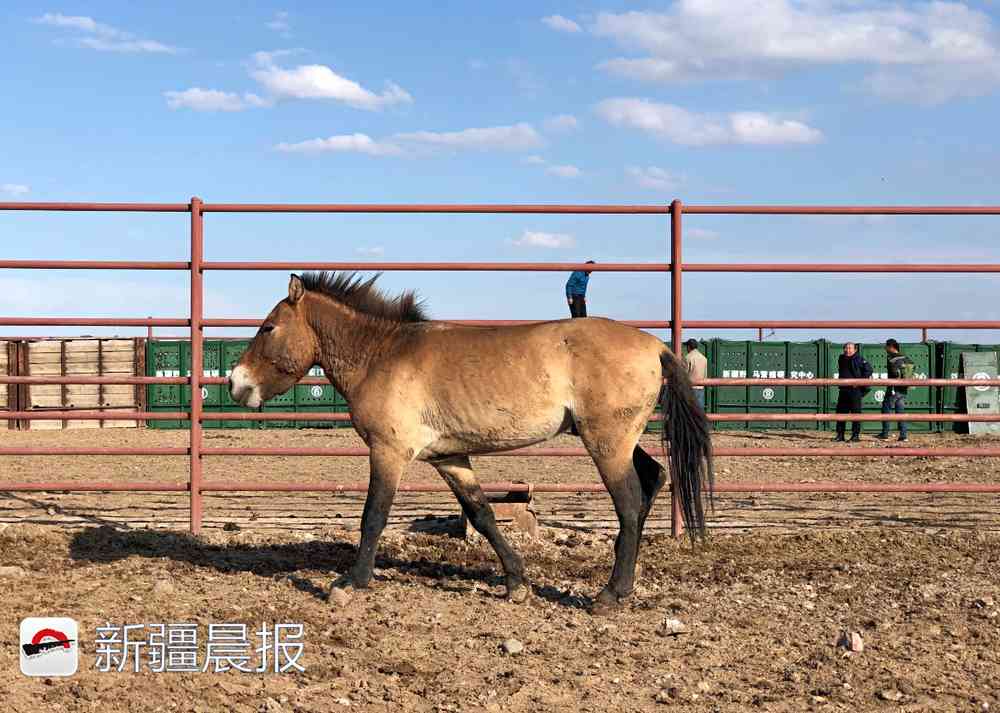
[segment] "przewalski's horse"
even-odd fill
[[[233,371],[229,383],[230,394],[240,404],[254,408],[290,388],[314,366],[319,364],[349,404],[355,429],[370,449],[370,480],[357,559],[351,570],[331,586],[347,589],[369,586],[377,545],[405,467],[415,459],[433,464],[454,493],[473,526],[489,541],[503,565],[508,598],[521,602],[528,593],[522,560],[499,531],[490,506],[473,472],[469,456],[531,446],[572,430],[578,432],[612,498],[620,524],[611,579],[596,598],[599,609],[617,605],[632,592],[640,535],[657,493],[669,479],[665,469],[636,444],[660,397],[665,417],[663,436],[686,527],[692,534],[704,532],[702,489],[712,488],[711,445],[707,419],[695,401],[685,367],[660,340],[637,329],[603,318],[563,320],[521,326],[477,327],[428,320],[411,291],[388,299],[375,286],[376,277],[365,281],[353,274],[309,273],[291,276],[287,296],[271,311]]]

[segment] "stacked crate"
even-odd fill
[[[15,373],[16,358],[15,343],[0,340],[0,374],[7,376]],[[17,386],[4,384],[0,386],[0,412],[16,410],[17,404]],[[0,431],[15,428],[14,422],[5,418],[0,418]],[[4,415],[0,413],[0,417]]]
[[[24,360],[28,376],[133,376],[136,372],[137,362],[136,339],[46,339],[22,343],[27,352]],[[32,385],[24,389],[24,410],[135,410],[137,406],[136,389],[131,385],[52,384],[48,385]],[[134,427],[138,424],[132,420],[46,420],[25,421],[22,427],[32,430],[46,430],[72,428]]]

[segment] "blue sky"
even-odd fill
[[[50,6],[14,1],[0,7],[5,72],[0,115],[0,200],[185,202],[192,194],[212,202],[355,202],[650,203],[742,203],[997,204],[1000,168],[1000,4],[710,0],[648,4],[452,3],[282,4],[89,2]],[[206,256],[213,259],[575,261],[665,261],[667,218],[614,216],[208,216]],[[694,262],[1000,261],[998,218],[824,218],[692,216],[686,219],[685,259]],[[692,319],[1000,319],[1000,289],[992,276],[748,276],[692,274],[685,279],[685,317]],[[9,258],[186,259],[186,215],[0,213],[0,231]],[[184,274],[7,271],[0,275],[0,313],[18,316],[180,316],[188,307]],[[436,318],[542,318],[566,317],[562,274],[387,273],[382,281],[389,290],[417,287]],[[596,274],[590,282],[590,312],[621,319],[662,319],[668,310],[666,276]],[[208,274],[206,310],[210,316],[262,316],[286,289],[284,273]],[[939,338],[998,341],[998,334],[936,334]],[[6,334],[82,331],[1,328]],[[823,336],[817,333],[781,331],[776,339]],[[881,340],[887,333],[827,334]]]

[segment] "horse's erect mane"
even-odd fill
[[[381,273],[365,280],[355,272],[307,272],[301,275],[304,288],[308,291],[322,294],[346,305],[362,313],[376,318],[399,322],[424,322],[428,319],[421,304],[413,291],[407,291],[395,297],[387,297],[375,284]]]

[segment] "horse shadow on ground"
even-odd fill
[[[247,572],[263,578],[286,579],[299,590],[324,601],[328,600],[328,583],[349,570],[356,556],[356,546],[346,541],[312,541],[284,544],[208,543],[186,533],[143,529],[121,529],[105,524],[76,532],[70,541],[69,556],[76,562],[109,563],[132,557],[165,558],[225,574]],[[373,586],[380,586],[394,578],[378,571],[385,570],[414,579],[430,589],[475,594],[489,598],[503,599],[504,579],[499,569],[428,560],[424,557],[405,559],[381,553],[376,558]],[[533,585],[534,596],[572,609],[586,609],[593,604],[591,598],[577,596],[548,585]],[[478,587],[456,586],[456,581],[485,585],[487,592]],[[322,586],[302,572],[320,573]]]

